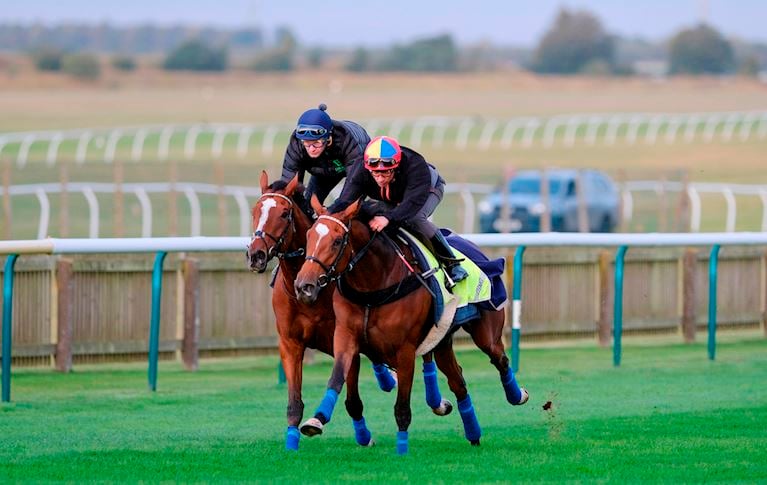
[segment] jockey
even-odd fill
[[[309,200],[312,194],[316,194],[320,202],[324,202],[329,193],[346,175],[352,165],[361,165],[365,147],[371,139],[363,127],[354,122],[334,120],[326,113],[327,106],[321,103],[318,108],[305,111],[300,117],[288,143],[282,168],[282,180],[289,181],[298,173],[299,182],[303,183],[304,173],[309,172],[311,177],[305,192],[305,200]],[[307,213],[313,212],[309,208]]]
[[[381,231],[391,223],[401,225],[429,241],[449,277],[449,288],[468,276],[440,231],[428,218],[432,214],[443,197],[445,182],[434,166],[426,162],[423,156],[408,147],[401,147],[395,139],[387,136],[378,136],[369,143],[364,152],[364,165],[357,165],[351,170],[338,200],[328,209],[331,213],[340,211],[362,196],[366,196],[374,200],[365,202],[363,211],[372,217],[368,224],[373,231]]]

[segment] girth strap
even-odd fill
[[[367,292],[358,291],[351,286],[344,283],[344,278],[340,278],[337,282],[337,289],[342,296],[356,304],[368,307],[374,307],[379,306],[396,301],[408,295],[420,287],[421,283],[414,274],[410,274],[402,280],[386,288]]]

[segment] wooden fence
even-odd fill
[[[73,364],[147,358],[151,306],[152,254],[49,256],[22,256],[16,265],[13,329],[13,365],[49,365],[66,372]],[[247,271],[243,255],[230,253],[169,254],[163,277],[160,352],[163,359],[181,359],[189,369],[196,368],[199,357],[276,351],[277,337],[271,305],[270,273],[254,274]],[[603,345],[609,344],[612,326],[613,270],[614,251],[580,247],[528,248],[525,258],[522,288],[522,340],[590,336]],[[635,248],[626,257],[624,288],[624,332],[678,332],[681,341],[693,341],[697,328],[705,328],[708,302],[708,253],[703,250],[679,248]],[[763,247],[725,247],[720,254],[718,286],[718,325],[746,328],[762,325],[767,336],[765,303],[767,299],[766,256]],[[511,294],[513,252],[499,250],[487,252],[508,258],[507,290]]]

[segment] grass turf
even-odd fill
[[[523,348],[519,381],[531,391],[531,402],[519,408],[506,405],[496,372],[476,349],[458,352],[483,431],[482,446],[473,447],[465,440],[457,411],[447,417],[434,417],[425,405],[420,372],[413,390],[413,421],[410,428],[410,454],[400,457],[395,452],[394,395],[377,390],[368,362],[363,364],[362,396],[366,405],[365,415],[378,445],[369,449],[355,445],[351,424],[341,402],[323,437],[302,438],[298,453],[284,450],[286,387],[276,382],[276,357],[204,361],[197,373],[184,372],[177,363],[161,363],[157,393],[147,391],[145,365],[79,367],[66,376],[45,370],[14,369],[12,402],[0,406],[0,475],[8,482],[45,481],[94,482],[186,482],[251,481],[300,483],[349,481],[384,482],[550,482],[554,481],[623,482],[758,482],[767,479],[767,387],[767,341],[762,339],[720,343],[715,363],[707,360],[704,345],[625,345],[622,367],[613,368],[610,348]],[[318,406],[330,369],[330,359],[322,357],[305,371],[305,418]],[[450,398],[445,380],[440,378],[442,393]]]

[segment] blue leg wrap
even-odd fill
[[[338,394],[335,390],[331,389],[327,389],[322,401],[320,405],[317,409],[315,415],[321,414],[326,420],[326,423],[330,421],[335,406],[338,398]]]
[[[423,362],[423,375],[425,387],[425,396],[427,404],[430,408],[435,409],[441,405],[442,397],[438,385],[436,364],[433,362]]]
[[[371,433],[367,427],[364,417],[359,420],[353,420],[353,425],[355,432],[355,438],[358,444],[363,446],[367,446],[370,442],[371,438]]]
[[[517,383],[513,372],[511,368],[508,368],[506,375],[501,378],[501,380],[506,396],[508,402],[512,404],[518,404],[522,398],[522,394],[520,389]]]
[[[470,396],[468,394],[465,399],[461,401],[458,401],[458,408],[463,422],[466,439],[472,442],[475,442],[479,440],[481,436],[481,429],[476,416]]]
[[[398,454],[401,455],[407,454],[408,450],[408,431],[398,431],[396,441],[396,449]]]
[[[298,450],[299,444],[300,432],[296,426],[288,426],[286,434],[286,450]]]
[[[388,368],[383,364],[373,364],[373,369],[380,389],[386,392],[390,392],[396,385],[396,382],[392,376]]]

